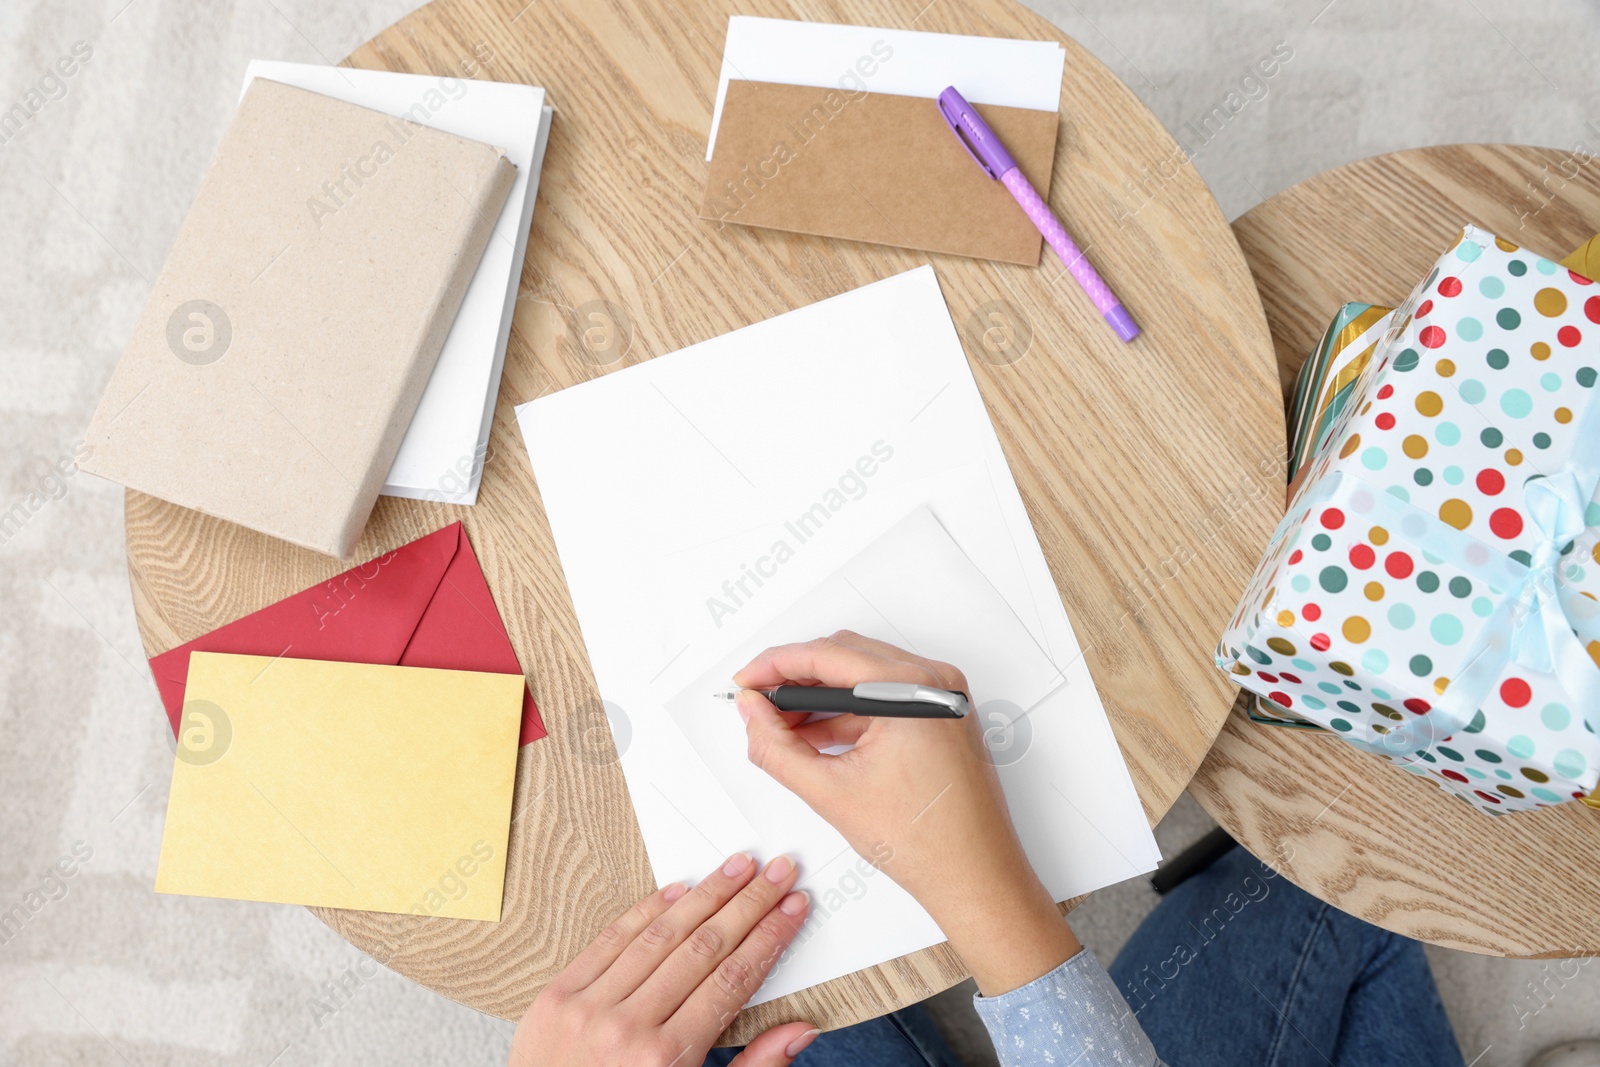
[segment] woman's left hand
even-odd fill
[[[679,883],[667,886],[636,904],[587,947],[536,998],[519,1023],[512,1044],[509,1067],[697,1067],[734,1016],[752,996],[804,923],[810,900],[804,892],[792,892],[797,872],[788,857],[779,857],[759,872],[751,856],[740,852],[691,890]],[[740,1067],[786,1067],[818,1034],[809,1024],[794,1021],[761,1033],[733,1062]]]

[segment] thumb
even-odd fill
[[[729,1067],[786,1067],[821,1033],[807,1022],[787,1023],[767,1030],[748,1044],[741,1053],[730,1062]]]
[[[752,690],[743,690],[738,694],[737,705],[746,727],[749,760],[791,791],[805,798],[823,765],[819,762],[829,759],[793,730],[764,695]]]

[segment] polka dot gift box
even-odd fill
[[[1470,226],[1395,315],[1332,430],[1305,463],[1289,508],[1216,651],[1217,665],[1283,713],[1315,723],[1494,814],[1582,799],[1600,782],[1600,453],[1600,284]]]

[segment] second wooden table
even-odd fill
[[[1510,956],[1592,956],[1600,952],[1600,813],[1575,802],[1533,812],[1486,817],[1424,779],[1413,777],[1330,736],[1251,723],[1240,711],[1231,718],[1191,788],[1198,800],[1233,837],[1315,896],[1376,925],[1417,939],[1464,950]],[[1285,392],[1338,307],[1348,299],[1392,306],[1403,300],[1468,221],[1543,255],[1560,259],[1600,229],[1600,178],[1589,168],[1566,180],[1560,151],[1503,145],[1459,145],[1412,150],[1363,160],[1303,181],[1253,209],[1234,224],[1254,270],[1273,330]]]

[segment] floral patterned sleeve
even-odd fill
[[[1122,996],[1094,954],[1087,947],[1054,970],[1027,985],[994,998],[974,997],[975,1008],[988,1030],[1003,1067],[1054,1065],[1080,1067],[1164,1067]]]

